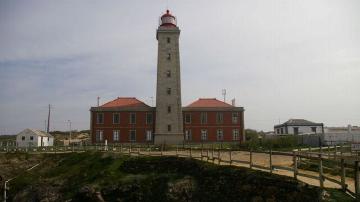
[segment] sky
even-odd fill
[[[15,134],[26,128],[44,129],[47,116],[48,104],[51,104],[51,115],[50,130],[68,130],[67,120],[71,120],[73,129],[90,129],[90,106],[96,106],[97,96],[102,104],[118,97],[136,97],[150,105],[155,105],[157,50],[156,30],[159,18],[167,8],[177,17],[180,33],[180,48],[182,91],[182,102],[184,106],[200,98],[222,98],[222,89],[226,89],[226,101],[236,98],[236,105],[245,107],[245,127],[265,131],[273,130],[273,126],[292,118],[301,118],[331,126],[360,125],[360,1],[356,0],[227,0],[223,1],[207,0],[150,0],[125,1],[112,0],[104,1],[72,0],[56,1],[26,0],[0,0],[0,134]]]

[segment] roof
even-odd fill
[[[319,126],[324,124],[320,123],[317,123],[313,122],[303,119],[289,119],[289,120],[283,123],[284,124],[275,125],[275,127],[288,126]]]
[[[212,107],[217,108],[219,107],[224,108],[233,108],[235,107],[231,105],[222,101],[218,100],[215,98],[199,98],[199,99],[195,101],[187,106],[185,107],[190,108],[214,108]]]
[[[52,135],[43,131],[34,129],[32,129],[28,128],[24,130],[17,135],[19,135],[23,133],[32,133],[38,136],[49,137],[53,137]]]
[[[151,107],[149,106],[143,102],[134,97],[119,97],[115,99],[100,106],[101,107],[109,108],[114,107]]]

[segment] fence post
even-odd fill
[[[209,148],[207,148],[207,163],[209,159]]]
[[[163,156],[163,145],[161,145],[161,156]]]
[[[203,160],[203,143],[201,143],[201,160]]]
[[[252,160],[252,148],[250,148],[250,161],[249,166],[251,170],[252,167],[252,163],[253,165]]]
[[[212,143],[212,160],[214,164],[214,145]]]
[[[359,194],[360,194],[359,177],[359,161],[355,161],[354,164],[354,172],[355,172],[354,176],[355,180],[354,178],[355,182],[355,190],[356,198],[358,199],[360,198]]]
[[[176,155],[178,158],[178,145],[176,145]]]
[[[297,158],[296,153],[297,152],[293,151],[293,165],[294,175],[294,179],[297,179],[297,171],[298,173],[297,168]]]
[[[218,149],[218,164],[219,166],[221,162],[220,155],[220,149]]]
[[[345,178],[346,174],[345,167],[344,162],[345,164],[343,157],[341,160],[341,183],[342,189],[345,193],[347,187],[345,179],[347,178]]]
[[[335,145],[334,158],[336,161],[337,157],[337,145]]]
[[[322,154],[319,154],[319,176],[320,188],[322,189],[324,188],[324,184],[323,171],[323,167]]]
[[[272,149],[270,149],[269,154],[269,162],[270,166],[269,164],[270,168],[270,172],[271,174],[273,170],[272,167]]]
[[[327,149],[328,153],[328,159],[330,159],[330,146],[329,144]]]
[[[229,162],[231,166],[232,164],[232,149],[230,147],[229,154]]]

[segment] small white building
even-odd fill
[[[284,134],[291,134],[295,135],[306,134],[323,134],[324,130],[323,123],[316,123],[302,119],[289,119],[289,120],[283,123],[284,124],[275,125],[274,128],[275,134],[279,135]]]
[[[49,146],[53,146],[54,141],[54,137],[51,135],[43,131],[31,129],[26,129],[16,135],[16,145],[19,147],[34,147]]]
[[[324,140],[326,144],[331,145],[345,143],[349,142],[354,143],[360,143],[360,127],[348,125],[347,127],[327,127],[324,129],[325,133],[324,136]]]

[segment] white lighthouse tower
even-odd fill
[[[183,122],[182,113],[181,92],[180,69],[179,44],[179,40],[180,30],[177,26],[175,17],[167,10],[165,14],[161,16],[156,36],[158,43],[158,52],[157,75],[156,108],[155,142],[155,144],[177,144],[182,143],[184,139],[183,132]]]

